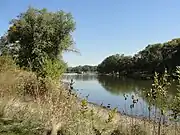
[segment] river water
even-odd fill
[[[74,90],[78,93],[79,97],[84,98],[88,97],[88,101],[91,102],[95,103],[99,105],[107,106],[110,105],[112,109],[113,108],[117,107],[120,112],[140,117],[143,116],[147,117],[149,114],[147,100],[142,96],[142,92],[147,89],[151,88],[152,81],[143,80],[123,79],[107,76],[87,75],[64,75],[62,80],[70,82],[71,79],[73,79],[75,83],[74,84]],[[176,94],[176,85],[172,84],[170,89],[169,89],[168,93],[170,96]],[[139,100],[133,109],[129,108],[132,103],[132,94],[137,99]],[[129,96],[128,97],[126,101],[124,95],[125,95]],[[151,114],[152,116],[154,112],[152,110]]]

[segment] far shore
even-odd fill
[[[97,73],[93,73],[89,72],[90,73],[65,73],[62,75],[97,75]]]
[[[82,73],[84,72],[80,73],[65,73],[62,75],[93,75],[104,76],[108,76],[120,78],[128,78],[142,80],[152,80],[153,79],[153,75],[144,74],[140,73],[134,73],[129,75],[125,75],[113,74],[108,74],[98,73],[86,72]]]

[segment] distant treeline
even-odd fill
[[[96,72],[97,70],[97,66],[83,65],[85,66],[68,67],[66,72],[69,73],[75,73],[88,72]]]
[[[155,71],[159,73],[161,73],[165,71],[166,68],[169,74],[173,73],[175,71],[176,67],[180,65],[180,38],[177,39],[174,39],[170,41],[164,43],[160,43],[149,45],[143,50],[139,52],[133,56],[126,56],[123,54],[117,54],[110,56],[106,58],[98,65],[97,69],[98,73],[105,74],[111,74],[115,75],[119,74],[121,76],[133,77],[137,78],[138,77],[143,78],[141,77],[149,78],[153,76]]]

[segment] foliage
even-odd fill
[[[145,91],[146,95],[147,100],[148,98],[149,105],[157,106],[161,111],[161,115],[162,113],[164,116],[164,111],[167,111],[168,105],[167,107],[168,103],[167,91],[168,89],[170,84],[168,80],[168,76],[166,70],[165,73],[161,76],[160,76],[156,73],[155,72],[154,80],[152,86],[152,87],[149,91],[147,90]]]
[[[167,94],[170,84],[169,75],[168,76],[166,69],[165,72],[161,75],[155,72],[154,80],[151,89],[147,90],[144,91],[146,98],[149,104],[149,108],[148,106],[149,112],[149,120],[151,119],[150,114],[151,109],[154,107],[155,109],[155,122],[158,117],[158,125],[157,134],[160,135],[161,133],[162,127],[162,123],[163,125],[165,121],[165,117],[166,117],[175,122],[179,121],[180,111],[180,106],[179,108],[180,100],[179,86],[178,84],[177,91],[178,91],[177,95],[176,95],[172,97]],[[180,68],[178,67],[177,66],[176,74],[178,81],[179,83],[180,81]],[[177,123],[175,123],[175,135],[176,135],[177,129]]]
[[[15,70],[13,69],[17,68],[17,66],[11,57],[7,56],[0,56],[0,73],[8,70]]]
[[[5,35],[1,37],[0,40],[0,54],[3,55],[1,54],[6,55],[10,53],[10,50],[7,48],[10,46],[7,46],[8,42],[7,37],[7,35]]]
[[[85,66],[68,67],[66,72],[70,73],[74,73],[87,72],[96,72],[97,70],[97,66],[83,65]]]
[[[121,58],[125,56],[123,55],[115,54],[117,55],[113,55],[106,58],[105,59],[99,66],[98,64],[97,70],[98,72],[103,73],[113,73],[118,71],[118,66],[120,59],[123,59]]]
[[[75,30],[75,23],[71,14],[63,11],[49,12],[45,9],[40,10],[36,9],[30,7],[26,12],[22,13],[16,18],[11,21],[9,29],[6,36],[2,37],[1,44],[1,48],[2,55],[7,54],[11,55],[16,61],[19,66],[26,68],[39,74],[40,75],[46,75],[50,74],[43,71],[47,68],[47,61],[54,63],[59,69],[64,63],[60,64],[62,57],[62,53],[67,50],[72,49],[74,44],[71,33]],[[60,60],[58,67],[57,65],[57,60]]]
[[[112,121],[115,116],[116,113],[117,115],[117,108],[115,108],[111,110],[108,114],[108,120],[106,121],[107,123],[112,122]]]
[[[170,103],[170,109],[172,110],[172,114],[171,115],[173,119],[173,120],[178,121],[180,120],[179,117],[180,119],[180,67],[177,67],[176,74],[176,75],[178,79],[178,84],[177,88],[178,92],[176,96],[173,98],[172,103],[171,105]]]
[[[149,45],[144,49],[133,56],[126,56],[118,54],[110,56],[109,56],[102,61],[103,62],[99,64],[97,68],[99,73],[108,74],[114,74],[114,72],[124,76],[131,77],[136,77],[143,78],[152,77],[155,71],[161,74],[162,74],[165,68],[166,68],[168,73],[171,74],[175,71],[176,67],[176,66],[180,65],[180,63],[178,59],[180,55],[180,39],[178,38],[164,43],[160,43]]]
[[[66,63],[63,62],[65,61],[59,60],[47,60],[43,69],[43,73],[45,73],[42,75],[50,77],[53,79],[59,79],[59,75],[60,76],[65,72],[66,68]]]

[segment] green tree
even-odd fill
[[[63,11],[49,12],[45,9],[40,10],[36,9],[30,7],[26,12],[20,14],[17,18],[13,19],[10,23],[11,25],[5,37],[7,38],[7,42],[1,46],[1,53],[7,53],[13,56],[17,63],[20,67],[24,67],[33,71],[44,77],[47,73],[43,70],[47,68],[47,63],[51,63],[55,65],[59,64],[59,68],[61,64],[62,55],[63,51],[73,50],[73,46],[74,42],[73,43],[72,33],[75,29],[75,23],[73,18],[71,14]]]
[[[97,72],[103,73],[107,73],[107,74],[111,73],[115,73],[118,72],[118,62],[121,56],[118,54],[114,55],[112,55],[104,59],[102,63],[98,65],[97,70],[99,71]]]
[[[121,75],[131,77],[147,78],[151,78],[155,72],[157,72],[161,74],[163,74],[165,67],[170,75],[175,72],[176,68],[176,66],[180,66],[179,56],[180,58],[180,38],[176,38],[178,39],[173,39],[170,41],[164,43],[160,43],[149,45],[139,52],[133,56],[129,56],[121,55],[118,54],[109,56],[103,60],[103,62],[98,65],[97,69],[99,73],[108,73],[119,72],[120,74]]]
[[[82,72],[96,72],[97,70],[97,66],[84,65],[84,66],[68,67],[67,72],[79,72],[77,73]]]
[[[131,56],[127,56],[121,55],[120,59],[118,61],[118,70],[119,74],[127,75],[130,71],[131,72],[132,61],[132,57]]]

